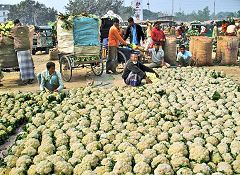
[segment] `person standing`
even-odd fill
[[[145,50],[147,50],[149,46],[152,42],[151,34],[152,32],[152,24],[149,22],[147,22],[147,28],[146,33],[147,39],[145,45]]]
[[[228,23],[224,20],[223,20],[222,24],[221,28],[222,26],[222,33],[225,35],[227,31]]]
[[[22,83],[18,85],[23,85],[32,84],[35,78],[33,61],[31,55],[31,50],[30,52],[31,47],[30,40],[29,41],[30,36],[30,32],[28,27],[26,26],[22,26],[19,20],[17,18],[14,22],[14,26],[12,30],[11,31],[11,36],[14,40],[14,47],[17,53],[17,55],[20,71]]]
[[[217,38],[219,34],[217,25],[215,22],[214,24],[212,36],[213,40],[216,41],[217,41]]]
[[[120,34],[119,21],[119,19],[115,18],[113,20],[113,25],[110,29],[109,34],[108,51],[108,57],[106,63],[106,73],[109,74],[112,72],[112,73],[116,74],[117,60],[117,51],[120,41],[123,45],[127,45],[127,44],[123,39]]]
[[[160,29],[160,24],[159,22],[155,22],[154,27],[151,34],[152,39],[153,43],[152,41],[152,46],[157,42],[159,42],[163,49],[164,51],[164,47],[166,39],[164,32]]]
[[[135,23],[133,18],[131,16],[128,20],[129,25],[126,31],[126,33],[124,37],[124,40],[128,40],[127,39],[130,35],[130,42],[131,44],[140,45],[141,43],[141,38],[143,43],[144,43],[145,37],[141,26],[140,25]]]

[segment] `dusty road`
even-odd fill
[[[71,81],[69,82],[64,82],[66,89],[70,89],[75,88],[86,86],[90,81],[94,80],[94,84],[96,85],[103,84],[103,86],[109,86],[113,85],[120,86],[124,86],[124,84],[121,78],[121,75],[108,75],[104,73],[101,77],[94,76],[90,68],[81,68],[73,71],[73,76]],[[25,86],[17,86],[20,81],[19,72],[12,72],[10,73],[4,73],[3,84],[4,86],[0,88],[0,92],[13,91],[20,91],[24,92],[29,91],[35,91],[39,90],[39,86],[36,80],[34,84]],[[220,71],[224,71],[227,75],[229,77],[236,81],[236,82],[240,84],[240,67],[236,66],[232,67],[228,66],[213,66],[211,67],[207,67],[210,69],[214,69]],[[35,72],[36,74],[44,70],[46,64],[49,60],[49,55],[42,54],[38,54],[38,55],[33,56],[33,58],[35,66]],[[59,62],[55,60],[57,70],[59,70]]]

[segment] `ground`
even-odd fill
[[[88,85],[89,82],[94,81],[94,85],[108,86],[115,85],[120,86],[124,86],[124,82],[122,80],[121,75],[108,75],[104,73],[101,77],[97,77],[93,75],[91,69],[87,68],[79,68],[81,69],[74,70],[73,73],[73,77],[71,81],[69,82],[64,82],[66,89],[69,89],[81,87]],[[3,82],[4,86],[0,88],[0,92],[13,91],[20,91],[24,92],[29,91],[36,91],[40,89],[36,80],[34,84],[25,86],[18,86],[19,81],[20,83],[19,72],[12,72],[10,73],[5,73],[4,76]],[[229,66],[213,66],[211,67],[207,67],[210,69],[214,69],[220,71],[224,71],[227,75],[229,77],[236,81],[236,82],[240,84],[240,67],[236,66],[231,67]],[[34,63],[35,67],[35,72],[36,74],[44,70],[46,64],[49,60],[49,55],[43,54],[38,54],[33,56]],[[58,61],[54,61],[56,63],[56,67],[59,71],[59,63]]]

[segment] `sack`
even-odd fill
[[[100,44],[99,40],[100,40],[99,26],[99,22],[98,19],[91,18],[87,17],[75,17],[73,21],[74,24],[73,31],[74,45],[77,46],[99,46]]]
[[[218,43],[217,56],[216,54],[217,59],[221,60],[221,65],[236,65],[237,63],[238,55],[238,51],[239,41],[237,37],[235,36],[220,36],[222,37],[218,37]]]
[[[192,59],[195,65],[198,66],[208,66],[212,65],[212,39],[205,36],[193,36],[195,37],[191,37],[190,44],[191,44],[190,47],[192,54]]]
[[[64,53],[73,53],[74,51],[73,33],[73,30],[67,30],[62,28],[61,26],[63,25],[63,21],[59,19],[58,18],[57,25],[57,32],[58,44],[58,48],[59,52]]]
[[[196,55],[195,62],[196,66],[208,66],[212,65],[212,39],[204,36],[197,36],[194,41],[194,51],[197,53],[193,53]]]
[[[11,68],[18,67],[18,62],[16,53],[14,49],[14,40],[8,37],[3,37],[0,43],[0,67],[3,68]]]
[[[14,40],[14,46],[15,50],[20,51],[30,50],[31,47],[30,46],[29,32],[29,28],[26,26],[21,26],[17,27],[14,27],[12,30],[12,32]]]
[[[59,53],[57,49],[55,48],[51,49],[49,51],[49,60],[58,60],[58,53]]]
[[[165,48],[164,46],[165,57],[165,61],[171,65],[175,65],[177,64],[176,59],[176,37],[172,36],[168,36],[167,38],[166,36]]]

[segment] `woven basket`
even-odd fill
[[[239,41],[237,37],[235,36],[226,36],[222,37],[222,40],[219,45],[220,45],[221,59],[222,57],[221,61],[221,65],[236,65],[237,63],[238,55],[238,51]]]

